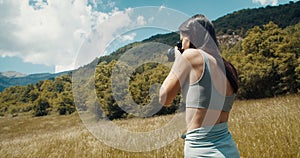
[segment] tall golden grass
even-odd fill
[[[54,116],[38,117],[21,116],[13,118],[4,117],[0,118],[0,157],[99,157],[103,158],[110,157],[115,158],[156,157],[170,157],[175,158],[183,157],[183,151],[184,141],[179,138],[171,144],[159,149],[147,152],[127,152],[110,147],[95,138],[84,126],[77,114],[67,116]],[[229,120],[229,127],[235,141],[236,141],[241,157],[300,157],[300,95],[294,95],[292,96],[287,96],[260,100],[236,101]],[[119,120],[115,122],[120,126],[129,128],[132,130],[150,130],[157,127],[160,123],[163,124],[173,116],[171,115],[145,119],[141,119]]]

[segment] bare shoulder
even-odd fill
[[[182,55],[190,62],[190,63],[194,65],[195,64],[203,64],[203,57],[201,53],[200,54],[200,50],[196,49],[187,49],[187,51],[186,49]]]
[[[204,71],[204,56],[203,58],[202,54],[199,49],[188,49],[184,51],[183,55],[190,63],[192,67],[191,71],[190,72],[189,81],[190,83],[194,83],[199,80],[200,80]]]

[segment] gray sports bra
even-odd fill
[[[235,98],[234,94],[230,96],[225,96],[219,93],[216,89],[212,83],[210,69],[209,65],[209,61],[205,54],[200,51],[204,59],[204,71],[202,75],[202,78],[196,82],[192,84],[189,84],[184,91],[185,91],[184,96],[183,95],[185,104],[186,102],[186,107],[197,108],[204,108],[208,109],[221,110],[229,112],[231,109]]]

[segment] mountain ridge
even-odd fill
[[[0,75],[3,76],[10,78],[13,77],[23,77],[27,75],[19,72],[13,71],[6,71],[4,72],[0,72]]]

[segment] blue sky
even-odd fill
[[[10,0],[0,1],[0,14],[2,17],[0,20],[0,72],[9,71],[15,71],[27,74],[47,72],[52,73],[72,69],[81,64],[85,64],[95,58],[95,55],[88,58],[78,54],[82,48],[82,42],[88,38],[91,32],[99,32],[99,44],[92,49],[89,47],[84,48],[85,51],[92,51],[99,48],[99,51],[108,53],[112,50],[122,45],[146,38],[151,35],[167,30],[160,29],[144,29],[134,32],[126,32],[126,27],[141,27],[147,23],[147,16],[139,16],[138,11],[134,10],[136,16],[128,16],[132,13],[132,8],[150,6],[169,8],[188,16],[200,13],[206,15],[211,21],[225,15],[241,9],[262,7],[268,5],[274,5],[285,4],[289,2],[288,0],[183,0],[179,1],[169,0],[66,0],[62,1],[50,0],[32,0],[28,1]],[[116,37],[121,30],[127,33],[120,36]],[[170,22],[170,26],[178,23]],[[107,45],[113,48],[108,49]],[[114,43],[111,41],[120,41]]]

